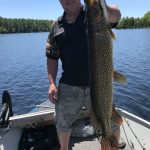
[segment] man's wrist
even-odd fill
[[[49,80],[49,82],[51,85],[56,83],[54,82],[56,81],[53,81]]]

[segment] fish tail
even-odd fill
[[[111,135],[110,137],[102,137],[101,142],[101,149],[104,150],[108,150],[112,149],[115,150],[119,150],[119,145],[117,139],[115,135]]]
[[[116,107],[113,107],[112,112],[112,117],[111,118],[114,123],[118,125],[120,125],[124,122],[123,121],[122,117],[119,113],[115,108]]]
[[[110,26],[109,27],[109,32],[112,38],[112,39],[116,41],[116,37]]]

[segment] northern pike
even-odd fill
[[[109,24],[107,12],[105,2],[104,0],[84,0],[86,10],[87,28],[88,46],[89,50],[90,72],[91,106],[91,114],[90,112],[91,123],[96,131],[102,130],[101,149],[104,150],[108,150],[112,149],[115,150],[119,150],[118,145],[117,139],[116,138],[112,131],[111,126],[112,107],[113,99],[113,74],[114,76],[113,67],[113,38],[115,37],[111,29]]]

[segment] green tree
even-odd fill
[[[23,33],[30,32],[48,32],[50,29],[50,27],[53,21],[51,20],[41,20],[25,19],[21,19],[23,18],[16,19],[4,18],[0,17],[0,33],[21,33],[25,32]]]
[[[130,17],[125,17],[120,20],[118,24],[117,29],[125,29],[130,28],[128,29],[133,28],[150,28],[150,11],[146,12],[148,13],[145,13],[143,17],[139,18],[134,18],[132,17],[128,18]]]

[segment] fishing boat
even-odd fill
[[[41,150],[59,150],[59,144],[56,138],[57,134],[56,135],[56,130],[54,126],[55,105],[51,103],[47,100],[39,105],[36,105],[34,109],[30,112],[26,114],[18,115],[13,115],[11,104],[11,99],[8,92],[5,90],[6,95],[2,99],[3,109],[2,107],[0,125],[1,126],[0,133],[0,150],[32,150],[30,149],[39,150],[40,148],[29,148],[29,143],[35,144],[37,139],[37,143],[44,142],[45,139],[41,137],[38,140],[37,136],[40,134],[42,136],[41,132],[47,132],[42,135],[48,134],[49,138],[48,141],[54,146],[47,148],[42,147]],[[124,121],[121,127],[121,138],[126,144],[123,150],[150,150],[150,122],[143,119],[122,109],[116,108],[121,115]],[[101,148],[100,144],[95,135],[91,126],[87,122],[88,118],[88,113],[83,109],[80,115],[76,125],[73,130],[70,141],[69,146],[69,150],[100,150]],[[23,133],[26,135],[25,131],[28,132],[28,139],[25,139],[25,136],[23,138]],[[35,139],[31,137],[34,132]],[[50,140],[55,140],[55,144]],[[28,146],[28,148],[22,147],[23,146]],[[29,135],[30,131],[30,137]]]

